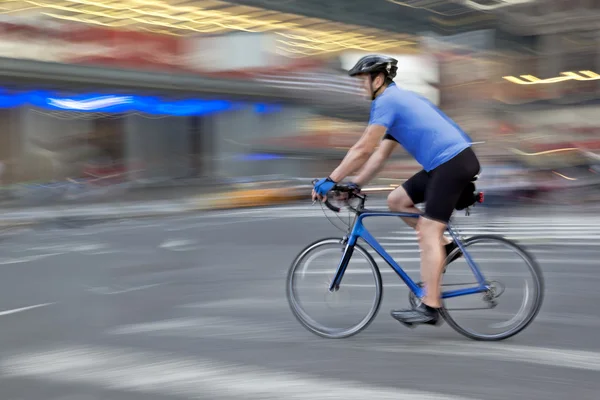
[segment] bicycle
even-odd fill
[[[382,301],[383,291],[381,273],[374,259],[364,247],[358,243],[358,239],[362,239],[390,266],[409,289],[409,302],[414,308],[425,293],[421,283],[413,281],[407,273],[392,258],[364,226],[364,219],[374,217],[394,217],[419,218],[421,214],[371,210],[365,209],[366,194],[358,192],[343,185],[337,185],[331,190],[336,197],[344,193],[349,208],[354,216],[353,222],[348,225],[348,230],[342,238],[327,238],[316,241],[304,248],[293,261],[287,274],[286,292],[289,305],[294,316],[306,329],[320,337],[338,339],[353,336],[369,326],[378,313]],[[442,307],[440,311],[442,318],[457,332],[473,340],[490,341],[504,340],[521,332],[535,319],[542,305],[544,294],[544,281],[541,270],[535,259],[520,245],[499,235],[483,234],[463,239],[450,222],[445,229],[454,240],[458,247],[445,258],[444,275],[448,270],[450,263],[461,257],[467,262],[477,282],[465,288],[446,291],[442,291]],[[376,293],[369,312],[358,324],[342,329],[334,329],[318,323],[308,315],[300,305],[296,291],[296,272],[305,273],[301,266],[303,261],[316,258],[315,251],[330,245],[341,247],[342,255],[332,279],[328,281],[327,293],[334,293],[340,290],[345,272],[353,254],[360,253],[366,260],[373,278]],[[534,280],[531,306],[526,311],[524,305],[520,306],[521,320],[516,325],[493,334],[485,334],[462,327],[451,315],[450,311],[457,310],[446,308],[446,301],[451,298],[481,294],[486,305],[483,309],[492,309],[498,305],[498,298],[505,292],[505,287],[498,281],[488,281],[473,260],[467,248],[482,242],[499,243],[507,247],[523,259]],[[475,178],[471,184],[463,193],[456,210],[465,210],[468,216],[471,207],[483,201],[483,193],[475,191]],[[342,208],[331,205],[328,198],[322,203],[333,212],[339,213]],[[356,208],[350,205],[351,199],[359,199],[359,204]],[[529,300],[529,293],[526,289],[525,299]],[[331,273],[324,271],[330,277]],[[466,308],[467,311],[475,309]]]

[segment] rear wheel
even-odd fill
[[[542,305],[544,293],[544,282],[541,270],[534,258],[521,246],[503,237],[492,235],[478,235],[468,238],[463,242],[465,249],[485,279],[488,290],[482,293],[444,299],[441,314],[448,324],[459,333],[474,340],[495,341],[504,340],[521,332],[535,319]],[[476,278],[463,255],[447,266],[443,279],[443,291],[477,286]],[[456,249],[446,260],[450,260],[460,249]],[[491,332],[483,332],[483,326],[491,328]],[[514,313],[507,311],[511,308],[517,309]],[[491,322],[497,317],[500,322]],[[468,327],[471,322],[477,327]],[[455,302],[459,305],[450,305]]]

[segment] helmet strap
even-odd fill
[[[370,87],[372,96],[371,101],[375,100],[377,94],[385,84],[385,79],[384,81],[377,89],[373,90],[373,79],[374,81],[373,75],[371,75],[370,80]],[[378,77],[378,74],[377,75]]]

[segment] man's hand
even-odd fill
[[[335,186],[336,182],[332,181],[328,176],[327,178],[323,178],[317,181],[314,186],[312,193],[312,200],[314,201],[318,200],[322,201],[327,199],[326,194]]]

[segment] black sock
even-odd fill
[[[431,313],[439,311],[438,310],[438,308],[434,308],[429,306],[426,304],[422,302],[421,303],[419,307],[421,310],[426,311]]]

